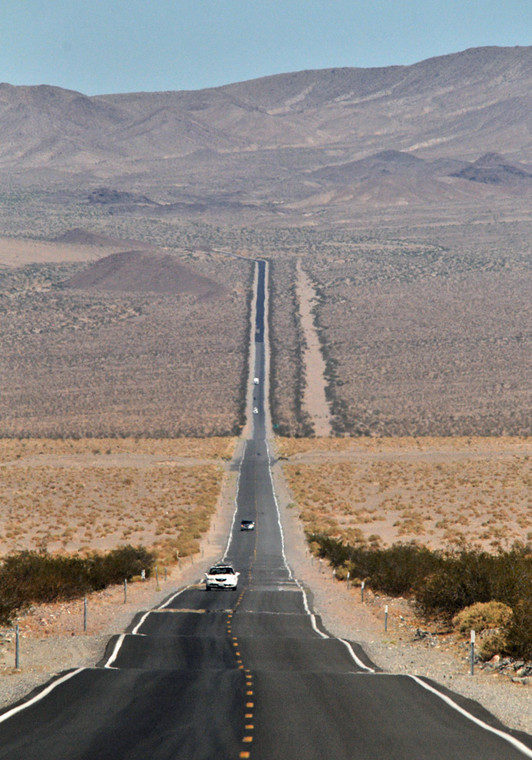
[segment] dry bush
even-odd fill
[[[476,603],[460,611],[453,619],[453,627],[463,633],[469,634],[470,630],[474,630],[479,633],[488,630],[508,627],[512,621],[513,617],[512,609],[507,605],[500,602],[492,601],[485,603]]]

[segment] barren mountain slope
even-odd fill
[[[509,162],[532,162],[532,48],[491,48],[469,50],[412,65],[370,69],[332,69],[286,74],[194,92],[133,93],[90,97],[53,87],[15,87],[0,84],[0,128],[4,137],[0,151],[0,181],[4,171],[26,183],[75,183],[77,187],[108,184],[111,189],[140,190],[148,207],[155,202],[215,197],[223,188],[230,199],[240,190],[276,202],[279,182],[289,182],[282,199],[287,202],[305,194],[305,182],[310,179],[319,187],[320,175],[309,178],[304,174],[328,166],[341,165],[389,150],[408,152],[420,158],[449,158],[474,162],[484,153],[501,152]],[[465,188],[474,194],[475,189],[465,182]]]

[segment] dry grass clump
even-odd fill
[[[158,550],[166,563],[197,550],[197,540],[207,529],[219,497],[224,476],[222,461],[230,457],[235,443],[234,439],[179,440],[162,441],[144,440],[89,439],[80,441],[16,440],[0,440],[0,551],[4,554],[16,551],[33,550],[67,553],[108,549],[126,543],[141,544]]]
[[[532,439],[519,437],[494,439],[402,438],[349,440],[345,439],[279,439],[279,454],[290,459],[283,468],[307,530],[341,536],[351,543],[357,530],[356,543],[380,539],[385,545],[400,540],[416,540],[434,548],[472,544],[495,551],[528,538],[532,528],[531,469]]]
[[[116,457],[122,455],[146,455],[154,457],[164,456],[203,459],[231,459],[238,439],[231,437],[188,438],[157,439],[141,437],[121,438],[41,439],[43,438],[13,439],[0,438],[0,464],[23,458],[36,456],[101,455]]]
[[[495,601],[483,603],[479,602],[463,609],[453,618],[453,626],[462,633],[468,634],[470,630],[474,630],[479,633],[484,631],[508,627],[512,621],[513,617],[512,609],[508,605]]]

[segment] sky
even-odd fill
[[[490,45],[509,46],[532,44],[532,0],[322,0],[90,0],[0,0],[0,81],[16,85],[48,84],[79,91],[89,95],[129,92],[201,89],[273,74],[310,69],[346,67],[377,67],[406,64],[470,48]]]

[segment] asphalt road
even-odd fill
[[[237,507],[224,558],[241,573],[237,591],[208,591],[199,583],[178,591],[159,608],[136,618],[127,634],[110,641],[102,666],[70,673],[42,698],[0,716],[0,758],[19,760],[220,760],[249,757],[255,760],[392,760],[512,760],[532,756],[532,737],[510,733],[481,707],[424,680],[380,673],[356,644],[330,637],[312,612],[310,598],[292,574],[285,560],[282,531],[270,473],[270,456],[265,439],[264,395],[264,325],[258,321],[255,336],[255,374],[261,381],[255,388],[254,434],[246,444],[240,468]],[[239,531],[240,519],[256,520],[256,531]]]

